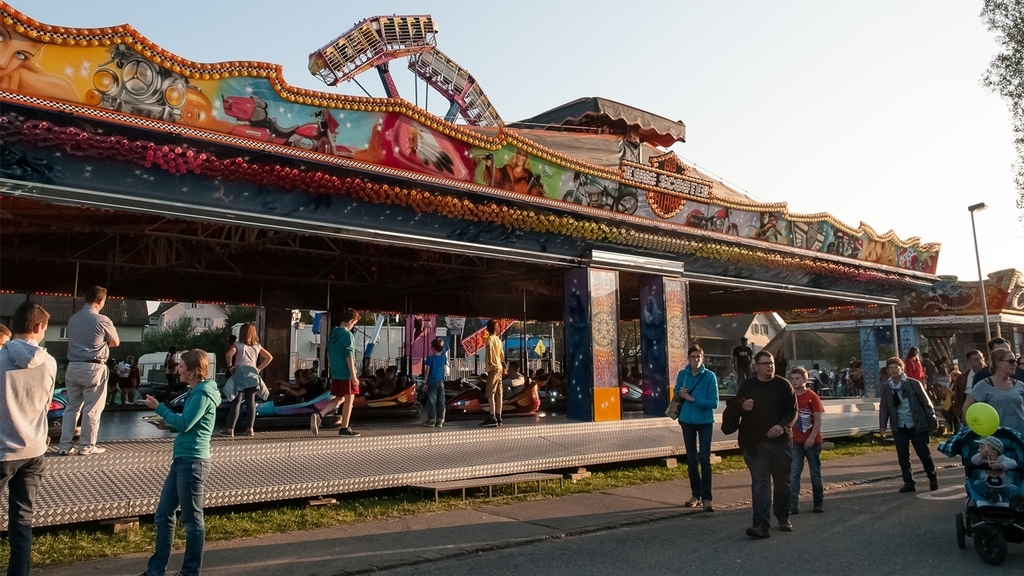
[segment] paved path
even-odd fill
[[[551,499],[506,504],[482,502],[472,508],[225,542],[207,544],[203,574],[209,576],[233,576],[237,575],[288,576],[358,574],[410,566],[440,574],[445,573],[438,563],[454,558],[608,532],[627,527],[637,529],[655,522],[661,525],[687,518],[714,523],[706,525],[732,543],[749,523],[749,476],[745,471],[715,476],[716,505],[721,511],[714,514],[696,513],[679,505],[689,496],[688,481],[683,480],[608,490]],[[894,452],[825,461],[826,506],[842,492],[861,487],[883,487],[888,494],[900,486]],[[140,574],[145,566],[145,554],[38,570],[32,573],[59,576],[103,575],[111,576]],[[946,468],[942,475],[944,487],[962,486],[962,476],[955,462],[935,452],[936,463]],[[805,521],[828,525],[831,509],[823,515],[806,514],[794,518],[798,531]],[[181,563],[181,550],[172,555],[171,572]],[[944,491],[942,496],[956,496],[958,490]],[[950,544],[953,540],[951,519],[948,523]],[[556,556],[545,561],[558,563]]]

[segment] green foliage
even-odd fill
[[[861,355],[860,341],[858,333],[843,334],[837,341],[834,346],[830,347],[825,350],[826,359],[830,365],[837,369],[841,369],[850,366],[851,358],[860,359]]]
[[[995,33],[1001,51],[995,55],[983,77],[983,85],[991,90],[1000,94],[1006,101],[1011,112],[1017,157],[1015,164],[1015,183],[1018,190],[1017,207],[1021,210],[1020,219],[1024,221],[1024,0],[984,0],[981,17],[988,29]]]

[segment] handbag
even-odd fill
[[[683,400],[682,400],[681,396],[677,395],[672,399],[667,408],[664,415],[673,419],[678,419],[680,414]]]

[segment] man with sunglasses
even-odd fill
[[[897,357],[891,357],[885,363],[890,377],[881,389],[879,416],[879,433],[883,435],[888,427],[892,431],[904,484],[898,491],[902,493],[913,492],[917,489],[912,474],[910,458],[910,446],[913,445],[929,480],[929,489],[933,491],[938,489],[937,477],[929,446],[930,433],[938,428],[934,408],[921,382],[905,375],[903,361]]]
[[[753,525],[745,531],[748,536],[755,539],[769,538],[770,516],[774,512],[780,530],[786,532],[794,530],[790,521],[790,477],[792,462],[792,428],[797,416],[797,398],[788,380],[775,374],[775,359],[769,352],[763,350],[754,355],[755,375],[742,382],[735,398],[728,403],[723,418],[722,431],[728,435],[738,429],[738,441],[750,473],[753,516]]]

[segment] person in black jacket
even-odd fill
[[[899,357],[891,357],[885,363],[890,377],[881,387],[879,414],[879,432],[884,434],[888,428],[892,432],[904,483],[899,492],[914,492],[916,488],[912,474],[910,458],[910,446],[913,445],[929,480],[930,490],[938,489],[937,475],[929,447],[930,432],[937,428],[937,422],[933,406],[921,382],[904,374],[904,363]]]
[[[753,525],[745,531],[752,538],[766,538],[770,536],[770,516],[773,510],[781,531],[793,530],[789,517],[790,473],[792,458],[792,428],[797,416],[797,398],[789,382],[775,374],[775,359],[769,352],[762,350],[754,356],[755,375],[742,382],[735,398],[728,403],[723,418],[722,431],[727,434],[739,430],[738,442],[751,476]]]

